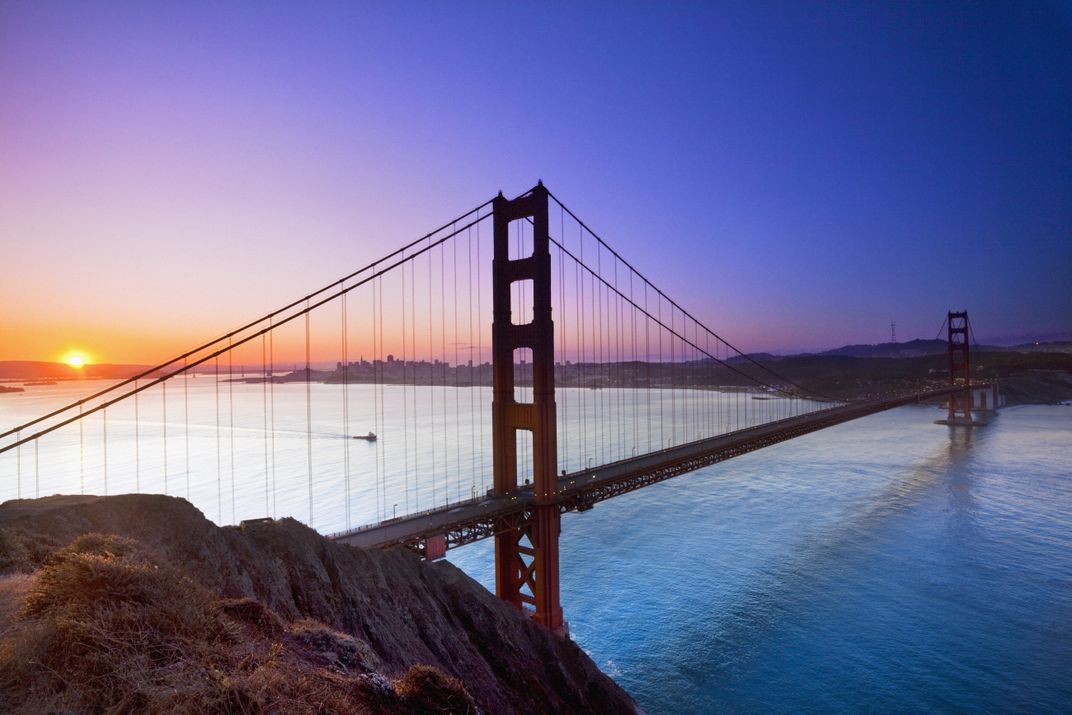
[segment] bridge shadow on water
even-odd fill
[[[790,622],[795,614],[810,610],[808,603],[821,601],[840,579],[852,574],[877,552],[883,530],[892,520],[911,511],[940,487],[946,488],[949,516],[947,522],[956,540],[969,540],[975,537],[974,515],[976,508],[973,479],[966,468],[972,461],[972,452],[986,439],[985,431],[951,427],[948,440],[939,451],[891,481],[883,490],[832,527],[809,535],[786,554],[786,558],[763,571],[728,607],[715,609],[684,624],[662,650],[676,661],[667,667],[705,696],[714,695],[713,701],[732,709],[742,707],[735,693],[719,693],[721,684],[749,677],[753,668],[750,662],[761,649],[769,647],[772,631],[796,627]],[[865,588],[877,588],[873,582]]]

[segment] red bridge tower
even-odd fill
[[[969,327],[967,311],[948,313],[947,353],[950,387],[959,389],[950,394],[948,404],[948,417],[944,424],[953,425],[976,425],[972,415],[972,400],[970,366]]]
[[[532,435],[534,506],[518,518],[499,522],[495,530],[496,593],[501,599],[532,612],[533,619],[557,633],[566,629],[560,604],[558,548],[560,516],[557,494],[557,453],[556,420],[550,241],[548,230],[548,193],[541,181],[529,194],[507,201],[501,193],[494,200],[493,320],[492,339],[493,363],[493,476],[495,496],[505,494],[518,488],[517,439],[519,431]],[[526,348],[532,351],[532,403],[518,402],[515,390],[515,350]],[[528,256],[509,259],[509,225],[516,220],[531,220],[533,228],[533,253]],[[511,287],[518,281],[531,281],[533,311],[530,322],[514,323]]]

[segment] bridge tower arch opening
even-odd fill
[[[556,632],[566,632],[559,596],[559,553],[560,515],[557,491],[557,445],[554,364],[554,326],[552,318],[552,279],[548,211],[548,192],[541,182],[529,193],[509,201],[500,193],[493,201],[494,238],[492,356],[493,386],[493,492],[498,497],[519,488],[517,442],[518,430],[531,433],[533,474],[524,476],[533,483],[534,505],[520,517],[501,520],[495,527],[496,594],[503,600],[531,613],[534,620]],[[519,402],[516,397],[514,354],[517,349],[531,350],[532,402]],[[512,221],[532,221],[532,255],[511,258],[509,232]],[[514,325],[513,285],[522,281],[531,281],[531,321]]]

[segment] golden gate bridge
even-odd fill
[[[512,200],[498,195],[422,236],[308,295],[158,364],[0,433],[0,496],[7,498],[56,493],[148,491],[184,496],[222,524],[286,515],[330,532],[337,541],[369,548],[406,546],[433,560],[450,548],[484,538],[495,539],[496,593],[554,631],[565,629],[558,589],[560,514],[590,509],[597,502],[798,436],[909,403],[947,398],[949,424],[972,424],[967,312],[948,313],[948,380],[933,389],[870,400],[840,400],[815,392],[734,346],[656,286],[541,183]]]

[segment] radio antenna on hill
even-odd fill
[[[891,343],[897,343],[896,334],[896,322],[892,320],[890,324],[891,334]]]

